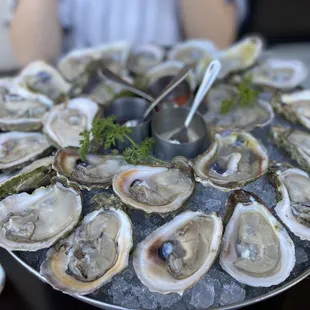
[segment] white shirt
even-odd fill
[[[65,45],[64,50],[67,51],[73,48],[80,48],[93,46],[114,41],[128,41],[134,44],[145,42],[151,42],[166,45],[171,45],[183,39],[180,25],[179,0],[58,0],[60,4],[59,9],[60,22],[65,30]],[[246,13],[245,0],[235,0],[238,7],[238,18],[240,23],[244,18]],[[19,0],[8,0],[10,4],[10,11],[11,15]],[[233,0],[217,0],[220,1],[235,1]]]

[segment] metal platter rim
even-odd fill
[[[241,308],[250,305],[263,301],[267,299],[275,296],[281,293],[297,284],[308,276],[310,276],[310,266],[305,271],[295,278],[283,285],[267,293],[248,300],[226,306],[222,306],[213,308],[209,308],[205,310],[228,310]],[[73,297],[88,304],[92,305],[98,308],[110,310],[127,310],[127,308],[122,307],[93,299],[92,298],[80,295],[70,295]],[[45,279],[41,276],[39,272],[34,269],[25,262],[20,258],[12,251],[7,251],[14,259],[31,273],[39,279],[45,283],[47,283]]]

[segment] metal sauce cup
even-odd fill
[[[207,139],[207,129],[203,117],[198,113],[195,114],[189,128],[191,130],[197,135],[197,139],[188,143],[177,144],[168,140],[167,135],[168,132],[172,132],[178,128],[182,127],[189,111],[189,108],[167,108],[153,114],[152,124],[151,122],[152,130],[152,134],[155,140],[155,155],[159,158],[166,160],[170,160],[176,156],[184,156],[188,158],[193,158],[205,151],[208,146],[209,142]]]
[[[124,124],[126,121],[134,119],[139,119],[143,118],[143,114],[151,104],[150,102],[142,98],[134,97],[123,97],[115,100],[110,103],[108,107],[104,109],[104,116],[107,117],[112,115],[116,115],[116,119],[120,124]],[[145,138],[150,137],[151,133],[151,116],[150,114],[145,122],[135,127],[131,127],[132,131],[129,135],[132,140],[137,143],[142,142]],[[117,142],[116,146],[119,151],[123,151],[127,147],[131,146],[130,142],[125,140],[124,142]]]

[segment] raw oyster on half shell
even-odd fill
[[[184,202],[190,197],[194,189],[194,182],[192,178],[191,169],[187,166],[177,162],[166,166],[138,166],[128,165],[122,166],[114,176],[113,181],[113,190],[125,204],[137,209],[142,210],[147,213],[168,213],[176,210],[183,206]]]
[[[257,98],[253,104],[245,106],[233,106],[228,113],[223,113],[221,108],[224,100],[228,100],[235,97],[238,91],[236,87],[225,84],[220,84],[210,90],[205,100],[207,112],[203,116],[205,121],[209,128],[212,127],[218,130],[228,129],[250,131],[256,128],[267,126],[273,120],[274,116],[273,110],[270,104],[261,98]]]
[[[307,66],[302,62],[298,60],[284,60],[272,58],[269,58],[251,70],[247,74],[251,75],[251,80],[254,85],[266,86],[278,89],[292,89],[296,87],[302,83],[306,78],[308,74]]]
[[[59,177],[63,179],[72,186],[89,189],[98,187],[99,188],[105,188],[110,186],[112,182],[112,178],[122,165],[128,164],[127,163],[122,155],[102,155],[90,154],[86,156],[86,160],[82,161],[77,149],[66,148],[58,151],[55,157],[54,167]]]
[[[266,172],[268,168],[268,156],[265,149],[251,134],[243,132],[224,132],[221,134],[215,134],[215,140],[207,151],[193,160],[192,165],[196,176],[196,180],[206,186],[210,185],[223,191],[229,191],[233,189],[237,189],[258,178]]]
[[[34,159],[48,150],[51,146],[46,137],[46,136],[40,133],[12,132],[6,133],[0,133],[0,170],[6,169],[17,168],[22,165],[29,161]]]
[[[223,239],[223,244],[220,256],[220,263],[223,269],[238,281],[251,286],[260,287],[268,287],[279,284],[285,280],[290,274],[295,264],[295,249],[294,244],[284,227],[275,218],[264,204],[262,200],[252,193],[241,190],[232,193],[227,202],[227,214],[231,215],[228,223],[225,228]]]
[[[54,107],[45,115],[43,131],[49,138],[54,146],[59,148],[69,147],[67,146],[79,147],[79,143],[81,139],[80,133],[81,133],[85,130],[90,130],[94,119],[99,112],[99,108],[97,104],[91,100],[86,98],[75,98]]]
[[[120,209],[111,208],[106,209],[102,208],[86,215],[78,227],[66,238],[62,240],[47,252],[47,256],[40,268],[40,273],[53,288],[72,295],[78,294],[83,295],[88,294],[96,290],[107,282],[111,281],[112,277],[127,267],[129,255],[133,243],[132,236],[132,224],[127,214]]]
[[[290,154],[291,158],[297,161],[300,166],[306,170],[310,171],[310,135],[308,132],[290,128],[282,127],[272,127],[272,135],[274,140],[278,147],[282,148]]]
[[[298,123],[302,124],[306,128],[310,129],[310,90],[303,90],[290,93],[281,93],[277,94],[273,97],[271,102],[275,110],[282,115],[288,120],[293,123]]]
[[[65,234],[72,230],[77,223],[80,217],[82,209],[82,201],[79,193],[72,189],[64,187],[61,183],[57,183],[51,186],[38,188],[32,194],[22,193],[9,196],[0,202],[0,245],[8,250],[33,251],[49,247]]]
[[[19,95],[13,94],[8,94],[3,97],[3,100],[0,100],[0,129],[3,131],[32,131],[39,130],[42,126],[42,120],[45,114],[53,105],[45,101],[41,101],[38,97],[37,99],[30,96],[23,97]]]
[[[193,286],[209,269],[212,265],[218,254],[223,230],[221,217],[214,213],[208,214],[201,212],[187,211],[177,216],[171,221],[162,226],[150,234],[138,245],[134,255],[133,264],[137,275],[141,282],[148,287],[149,291],[167,294],[174,292],[182,295],[185,290]]]

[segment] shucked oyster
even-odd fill
[[[63,79],[59,72],[52,67],[41,61],[37,61],[30,64],[23,70],[15,80],[13,90],[19,94],[27,97],[28,93],[43,95],[49,98],[56,103],[63,101],[66,97],[70,90],[71,85]]]
[[[243,132],[234,132],[228,133],[224,132],[221,134],[215,134],[215,141],[205,153],[199,156],[193,161],[192,165],[196,175],[196,180],[200,182],[204,185],[210,185],[221,190],[226,191],[240,188],[246,184],[258,178],[266,172],[268,168],[268,156],[265,149],[251,134]]]
[[[310,179],[307,173],[299,169],[283,165],[272,167],[272,179],[276,186],[279,200],[275,208],[276,213],[284,224],[297,236],[304,240],[310,240],[310,195],[309,191],[310,185]]]
[[[301,90],[303,91],[298,91],[291,93],[286,94],[284,93],[275,95],[272,100],[272,104],[276,111],[281,114],[292,123],[298,123],[302,124],[306,128],[310,129],[310,90]]]
[[[229,198],[227,202],[227,211],[232,215],[225,229],[223,240],[223,246],[220,255],[220,263],[223,269],[240,282],[251,286],[260,287],[267,287],[281,283],[288,277],[295,264],[295,249],[294,244],[286,231],[271,213],[261,200],[253,194],[242,190],[234,192]]]
[[[3,100],[0,99],[0,129],[4,131],[34,131],[40,129],[42,126],[42,121],[43,117],[48,110],[52,107],[52,105],[44,101],[30,97],[23,97],[19,95],[12,94],[8,94],[3,97]]]
[[[80,225],[66,239],[62,240],[47,252],[46,260],[41,265],[40,272],[47,282],[55,288],[69,294],[78,294],[82,295],[91,293],[112,279],[112,277],[127,267],[129,254],[132,246],[132,225],[130,220],[126,213],[119,209],[110,208],[106,210],[102,208],[89,214],[82,220]]]
[[[56,153],[54,167],[60,177],[65,179],[70,185],[76,185],[81,188],[85,188],[90,189],[96,187],[107,187],[111,185],[113,176],[120,168],[122,166],[126,164],[123,156],[119,155],[87,155],[85,161],[82,161],[80,155],[76,150],[67,148],[68,149],[61,149]]]
[[[251,70],[247,73],[251,76],[252,83],[256,85],[267,86],[278,89],[291,89],[296,87],[302,83],[306,79],[307,75],[307,69],[306,65],[302,62],[298,60],[284,60],[269,58]]]
[[[0,134],[0,169],[16,168],[20,165],[24,164],[29,161],[32,160],[46,151],[51,147],[45,135],[38,133],[11,132]]]
[[[162,62],[165,56],[165,50],[161,47],[154,44],[149,43],[131,48],[130,54],[127,61],[127,65],[130,72],[138,75],[145,74],[148,70]]]
[[[0,245],[8,250],[31,251],[49,247],[65,234],[71,230],[78,222],[82,209],[82,204],[80,194],[70,188],[66,188],[59,182],[54,185],[40,188],[36,190],[31,194],[23,193],[13,195],[6,198],[0,202]]]
[[[141,282],[148,287],[150,291],[165,294],[174,292],[182,295],[184,291],[194,285],[209,269],[212,265],[218,253],[220,245],[223,228],[221,218],[214,213],[208,214],[198,211],[199,212],[188,211],[177,216],[171,221],[162,226],[146,237],[146,239],[139,243],[134,254],[133,264],[137,275]]]
[[[0,199],[12,194],[16,194],[23,191],[33,190],[39,187],[49,185],[51,182],[51,178],[56,174],[52,169],[52,164],[54,161],[54,156],[50,156],[48,157],[42,158],[35,161],[30,164],[17,173],[9,176],[2,182],[0,182]]]
[[[294,129],[282,127],[273,127],[272,132],[273,138],[277,145],[287,151],[293,159],[297,161],[304,169],[310,171],[310,133],[303,131]]]
[[[176,210],[181,207],[186,200],[190,197],[194,189],[194,183],[192,179],[190,169],[184,166],[176,164],[173,164],[169,167],[136,166],[130,165],[123,166],[115,175],[113,179],[113,190],[120,198],[124,203],[134,208],[142,210],[147,213],[167,213]]]
[[[43,131],[50,139],[55,146],[64,148],[68,146],[79,147],[80,135],[82,131],[91,129],[93,120],[99,111],[98,105],[90,99],[84,98],[75,98],[66,103],[66,102],[56,106],[47,113],[44,119],[44,124]]]
[[[237,89],[231,85],[221,84],[210,90],[206,98],[206,104],[207,112],[203,116],[209,128],[214,127],[218,129],[230,129],[250,131],[257,127],[263,127],[269,124],[273,120],[274,116],[273,109],[269,103],[259,98],[252,104],[242,107],[239,105],[232,107],[228,113],[222,112],[222,105],[224,100],[230,99],[235,97],[237,93]]]

